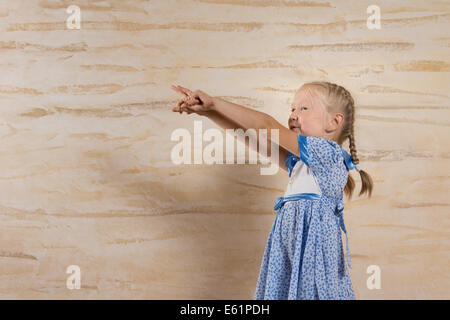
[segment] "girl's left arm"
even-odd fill
[[[267,129],[267,135],[269,140],[273,141],[271,133],[271,129],[277,129],[279,134],[278,145],[287,151],[297,156],[300,156],[298,144],[298,135],[281,124],[268,114],[251,109],[225,100],[218,97],[212,97],[213,103],[212,109],[227,118],[231,119],[242,127],[247,128],[252,128],[259,132],[259,129]]]

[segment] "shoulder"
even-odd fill
[[[316,161],[316,164],[326,167],[334,167],[344,163],[345,158],[344,155],[345,151],[337,142],[319,137],[306,136],[307,149],[309,154],[310,163]]]
[[[320,137],[319,137],[308,136],[303,138],[304,139],[306,144],[309,148],[310,149],[316,151],[335,153],[342,156],[342,148],[339,144],[332,140],[330,140]]]

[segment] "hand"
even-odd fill
[[[197,113],[201,115],[213,110],[214,106],[214,102],[213,98],[202,91],[198,90],[194,92],[184,87],[171,85],[171,88],[176,91],[182,95],[181,101],[178,101],[177,107],[172,108],[172,111],[176,112],[180,112],[180,115],[184,111],[188,113]]]

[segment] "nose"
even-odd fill
[[[293,112],[292,112],[289,118],[291,121],[296,121],[297,119],[297,115]]]

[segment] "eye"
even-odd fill
[[[306,107],[301,107],[301,110],[305,109],[303,110],[305,110],[309,109]]]

